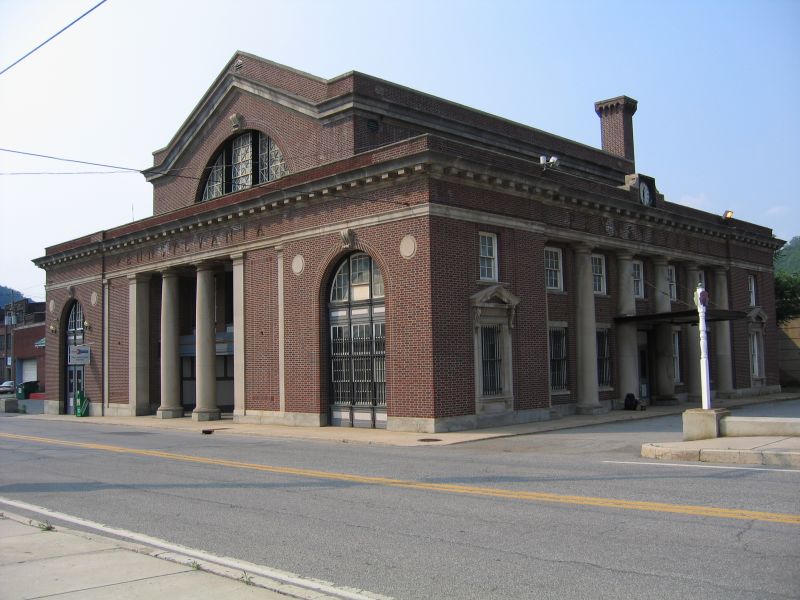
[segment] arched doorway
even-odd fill
[[[84,339],[84,317],[80,303],[76,301],[72,304],[65,328],[64,340],[65,387],[64,408],[66,414],[74,414],[77,395],[84,391],[84,366],[86,362]]]
[[[328,315],[329,319],[330,393],[331,425],[342,426],[386,428],[385,310],[383,277],[379,268],[369,255],[359,252],[347,256],[338,265],[329,287]]]

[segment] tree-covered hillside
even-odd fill
[[[0,307],[3,307],[9,304],[13,301],[17,301],[23,298],[22,293],[12,288],[0,285]]]
[[[775,262],[775,271],[790,274],[800,273],[800,236],[795,236],[792,240],[785,245],[776,255]]]

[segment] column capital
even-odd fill
[[[162,279],[179,277],[179,270],[173,266],[168,268],[164,269],[160,272]]]
[[[241,252],[239,253],[235,253],[230,255],[230,259],[232,260],[234,264],[238,263],[241,264],[244,260],[244,254],[245,253]]]
[[[666,257],[662,255],[652,256],[652,262],[653,262],[655,266],[665,266],[669,263],[669,259]]]
[[[594,250],[593,246],[585,242],[579,242],[572,245],[574,252],[578,254],[590,254]]]
[[[628,261],[633,260],[633,253],[628,250],[616,250],[615,254],[618,261]]]
[[[727,274],[728,270],[730,269],[726,266],[715,265],[712,269],[715,275],[720,275]]]
[[[683,263],[686,270],[690,270],[699,271],[699,266],[697,262],[693,261],[686,261]]]
[[[202,261],[192,262],[191,264],[197,272],[206,271],[211,271],[216,270],[219,266],[218,262],[205,260],[206,261]]]
[[[152,275],[151,273],[135,273],[126,275],[128,280],[131,285],[137,282],[146,282],[150,280]]]

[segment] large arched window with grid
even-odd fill
[[[206,169],[199,199],[203,201],[212,199],[282,177],[288,173],[283,153],[271,137],[257,131],[247,131],[229,139],[218,151]]]
[[[386,428],[386,356],[384,286],[382,272],[369,255],[360,252],[349,255],[338,264],[329,286],[329,343],[331,394],[331,425]]]

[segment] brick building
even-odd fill
[[[45,333],[45,303],[24,298],[8,303],[0,309],[0,377],[3,381],[10,380],[19,383],[39,381],[39,388],[44,389],[45,357],[44,343]]]
[[[50,247],[35,263],[47,271],[47,410],[68,411],[75,390],[84,389],[94,414],[213,418],[231,410],[237,421],[307,425],[349,425],[432,432],[537,420],[572,412],[601,413],[629,392],[654,402],[679,402],[700,397],[699,353],[693,295],[697,281],[704,281],[711,298],[711,376],[717,395],[764,393],[778,385],[771,254],[781,244],[767,228],[673,204],[660,195],[654,177],[636,173],[632,121],[637,102],[625,96],[597,103],[604,149],[600,150],[353,71],[328,81],[242,52],[237,52],[145,174],[154,187],[153,217]]]

